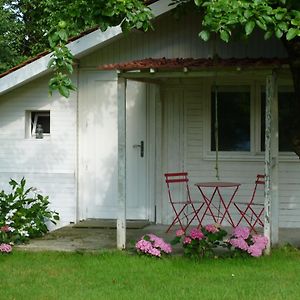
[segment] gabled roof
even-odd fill
[[[0,95],[5,93],[46,74],[51,71],[47,68],[50,59],[51,53],[43,52],[35,57],[7,71],[0,76]],[[111,42],[122,34],[121,26],[117,26],[115,27],[111,27],[104,32],[98,30],[92,30],[92,32],[84,32],[82,36],[71,41],[68,45],[68,47],[76,58],[79,58],[97,48],[105,45]],[[173,9],[175,6],[170,6],[171,0],[158,0],[149,5],[155,17],[157,17]]]

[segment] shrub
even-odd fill
[[[249,256],[258,257],[262,255],[264,250],[265,250],[268,243],[268,238],[264,236],[260,235],[251,235],[250,233],[250,229],[246,227],[236,227],[234,230],[232,235],[229,240],[229,246],[233,252],[234,257],[235,256]]]
[[[214,249],[220,246],[223,247],[227,247],[227,244],[222,240],[228,233],[217,225],[210,224],[205,226],[200,229],[196,228],[191,229],[189,233],[182,231],[184,230],[179,230],[176,232],[176,236],[172,243],[173,244],[181,243],[183,247],[184,251],[184,255],[193,258],[213,257],[216,255]]]
[[[49,205],[48,196],[44,196],[37,192],[33,187],[25,188],[26,181],[23,177],[20,182],[11,179],[9,183],[12,189],[11,193],[7,193],[2,190],[0,193],[0,243],[11,243],[11,244],[24,242],[31,238],[43,235],[48,231],[46,223],[50,221],[56,225],[56,220],[59,220],[59,216],[57,212],[49,210],[48,205]]]
[[[140,254],[149,256],[160,257],[164,254],[168,254],[172,252],[172,248],[170,244],[166,243],[163,239],[153,234],[146,234],[136,243],[135,248],[139,255]]]

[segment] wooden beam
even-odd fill
[[[279,235],[279,210],[278,181],[278,150],[279,146],[278,139],[278,98],[277,75],[274,70],[271,76],[267,76],[266,83],[266,113],[265,146],[265,173],[266,177],[265,186],[265,214],[264,235],[268,237],[269,243],[267,250],[268,254],[270,251],[270,246],[278,245]]]
[[[118,77],[118,82],[118,120],[118,205],[117,228],[117,248],[121,250],[126,248],[126,79]]]

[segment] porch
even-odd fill
[[[128,154],[127,147],[128,141],[126,136],[127,116],[127,104],[131,90],[130,81],[138,81],[154,85],[159,91],[158,108],[156,112],[158,135],[155,140],[158,160],[156,164],[156,194],[160,194],[163,189],[161,181],[162,174],[166,171],[184,170],[192,173],[191,183],[195,183],[198,178],[204,178],[204,181],[211,180],[214,176],[210,170],[216,169],[215,178],[230,178],[230,181],[248,183],[251,173],[259,170],[266,175],[265,194],[264,200],[265,210],[265,218],[264,235],[269,238],[270,244],[275,245],[281,242],[278,231],[280,226],[293,227],[285,221],[286,216],[281,212],[286,209],[290,214],[291,201],[297,201],[298,195],[288,195],[287,206],[281,194],[282,179],[290,171],[290,161],[295,159],[294,154],[290,155],[291,160],[287,161],[280,156],[282,168],[279,172],[279,154],[280,146],[278,140],[279,133],[278,126],[278,85],[290,84],[289,72],[281,61],[217,60],[219,61],[194,60],[188,61],[183,59],[171,60],[161,60],[146,60],[124,64],[107,65],[101,68],[105,70],[118,70],[118,199],[118,248],[126,248],[126,227],[125,222],[128,197],[126,187],[127,182],[126,169],[129,164],[127,160]],[[218,110],[223,110],[218,106],[222,103],[219,98],[223,92],[225,102],[227,93],[228,98],[233,98],[234,93],[239,94],[239,103],[244,91],[236,89],[238,84],[242,89],[251,83],[246,92],[248,101],[247,126],[247,143],[243,140],[235,149],[225,133],[225,140],[229,140],[230,147],[220,143],[220,128],[227,128],[218,124]],[[156,222],[165,223],[166,202],[162,193],[161,199],[156,199]],[[237,112],[229,117],[234,119],[241,114]],[[227,106],[232,108],[236,106],[238,102]],[[283,164],[288,162],[287,167]],[[237,133],[235,137],[241,134]]]
[[[49,233],[42,238],[31,240],[29,244],[18,246],[16,247],[19,249],[31,251],[54,251],[81,252],[89,251],[94,252],[112,249],[116,249],[117,243],[117,229],[110,227],[111,222],[107,221],[107,228],[102,221],[101,227],[94,226],[92,227],[76,227],[76,225],[70,225],[59,229]],[[127,226],[126,233],[127,249],[131,249],[134,247],[134,243],[142,236],[149,233],[155,234],[163,238],[165,241],[169,242],[175,237],[175,231],[173,230],[166,234],[166,231],[169,225],[153,224],[149,224],[138,228],[132,228],[132,226]],[[300,228],[279,228],[279,244],[282,245],[289,243],[295,247],[300,248]],[[180,254],[182,249],[178,244],[174,249],[174,253]],[[230,235],[231,228],[225,228]]]

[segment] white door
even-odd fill
[[[79,103],[79,156],[80,160],[79,171],[79,219],[96,218],[104,218],[113,219],[117,218],[118,206],[118,161],[117,94],[117,79],[116,74],[107,72],[91,72],[86,74],[81,84],[81,93]],[[153,218],[153,186],[154,174],[153,168],[154,154],[151,155],[152,163],[148,162],[149,152],[154,153],[153,148],[147,141],[147,130],[153,135],[153,129],[147,129],[147,84],[132,81],[128,81],[126,98],[127,104],[127,127],[126,145],[127,149],[126,168],[127,190],[126,209],[127,219],[146,219]],[[154,107],[148,110],[153,113]],[[149,101],[150,104],[156,101]],[[151,210],[149,203],[152,203]]]
[[[126,120],[127,124],[126,133],[126,149],[127,153],[126,174],[126,191],[127,189],[126,199],[127,219],[149,219],[149,207],[147,191],[147,158],[148,160],[147,145],[147,91],[146,84],[128,80],[127,84],[126,105]]]

